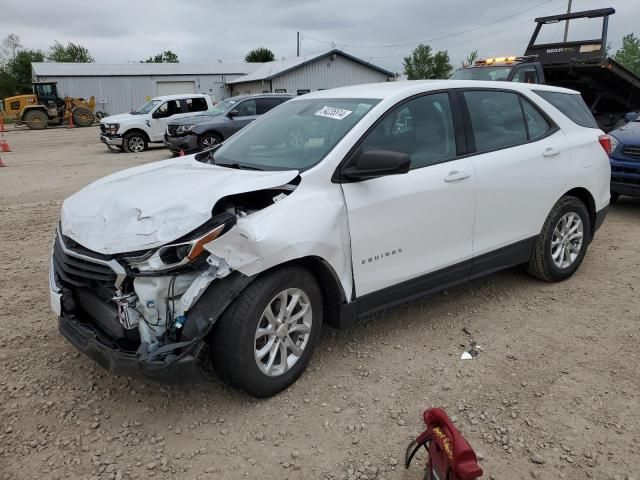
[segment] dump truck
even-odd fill
[[[634,111],[640,111],[640,77],[607,55],[608,18],[616,12],[613,8],[605,8],[536,18],[536,27],[523,56],[511,56],[478,60],[474,64],[458,70],[450,77],[456,79],[497,80],[546,84],[568,88],[579,91],[597,121],[600,128],[607,132],[623,124],[625,114]],[[538,39],[543,26],[571,20],[602,18],[601,38],[576,41],[566,41],[550,43],[538,43]]]
[[[79,127],[87,127],[93,124],[94,118],[95,98],[91,97],[87,99],[67,97],[61,98],[58,94],[56,82],[38,82],[33,84],[33,93],[5,98],[1,103],[0,113],[5,120],[9,119],[18,125],[25,125],[34,130],[44,129],[51,125],[72,124]]]

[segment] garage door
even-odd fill
[[[195,93],[195,82],[191,81],[173,81],[169,82],[157,82],[157,96],[170,95],[182,94],[191,93]]]

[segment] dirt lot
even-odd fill
[[[97,128],[15,132],[5,135],[14,152],[0,155],[8,166],[0,171],[0,479],[73,478],[119,479],[140,478],[209,479],[224,478],[420,479],[421,456],[407,472],[401,463],[406,443],[422,430],[421,413],[428,406],[444,406],[480,454],[486,478],[640,479],[640,333],[640,202],[620,200],[595,239],[580,271],[571,280],[555,285],[542,283],[515,269],[385,312],[346,332],[327,329],[308,371],[292,388],[272,399],[259,401],[225,388],[218,380],[202,385],[164,386],[110,375],[76,352],[58,333],[56,320],[49,308],[47,271],[50,245],[62,199],[91,181],[113,171],[168,157],[166,149],[154,149],[141,155],[111,154],[97,140]],[[462,328],[470,330],[484,350],[477,359],[462,362],[460,355],[469,338]]]

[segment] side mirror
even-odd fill
[[[409,172],[410,168],[410,158],[408,154],[394,151],[384,150],[371,150],[361,153],[357,158],[355,164],[346,168],[342,172],[342,177],[352,181],[358,181],[376,178],[389,175],[405,174]]]
[[[240,115],[240,114],[239,110],[235,109],[233,109],[228,113],[228,117],[231,118],[235,117]]]
[[[158,111],[159,110],[157,110],[152,113],[152,118],[155,119],[160,118],[162,117]]]
[[[627,123],[635,121],[639,114],[638,112],[629,112],[624,115],[624,122]]]

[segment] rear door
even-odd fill
[[[567,138],[533,102],[513,91],[472,89],[460,92],[461,103],[467,107],[467,136],[471,144],[470,149],[476,152],[471,158],[477,178],[476,214],[473,244],[473,256],[477,257],[494,251],[496,255],[486,257],[488,264],[493,261],[497,262],[496,267],[528,260],[532,237],[538,235],[547,216],[554,204],[567,189],[571,175],[571,158]]]
[[[256,101],[256,112],[258,116],[262,115],[266,113],[277,106],[281,104],[283,100],[282,98],[257,98]]]
[[[393,175],[342,185],[346,203],[351,237],[352,259],[356,293],[358,297],[375,292],[381,292],[360,303],[364,311],[375,307],[370,303],[383,302],[386,297],[406,297],[448,282],[454,277],[460,280],[468,275],[468,261],[471,257],[475,198],[475,177],[471,160],[460,156],[460,136],[455,135],[463,128],[452,106],[448,92],[438,92],[413,98],[389,110],[373,129],[365,135],[351,160],[360,152],[370,150],[385,150],[409,154],[411,161],[411,170],[407,174]],[[460,269],[446,269],[455,265],[461,265]],[[388,286],[390,295],[381,294]]]

